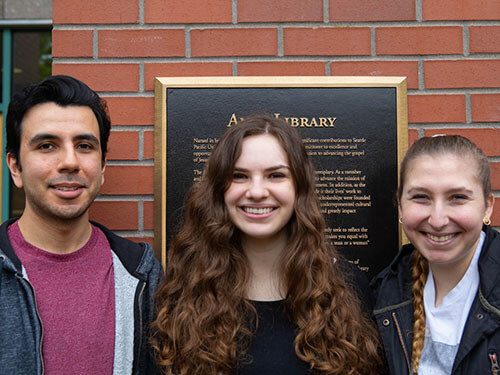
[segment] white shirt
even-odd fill
[[[479,278],[478,261],[485,238],[485,232],[480,232],[480,239],[470,264],[465,274],[455,287],[444,297],[442,303],[436,308],[435,303],[435,288],[433,276],[430,269],[423,294],[424,306],[426,317],[426,331],[423,349],[419,365],[419,375],[450,375],[468,315],[479,286]]]

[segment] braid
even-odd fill
[[[412,349],[412,361],[413,373],[417,375],[422,350],[424,345],[426,321],[423,299],[423,292],[428,274],[428,265],[426,259],[416,250],[414,250],[413,255],[412,276],[413,282],[412,289],[414,300],[414,323]]]

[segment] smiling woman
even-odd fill
[[[397,196],[401,224],[411,244],[404,246],[392,264],[375,279],[373,285],[378,296],[375,313],[389,364],[391,374],[415,373],[426,374],[482,374],[498,372],[497,351],[500,346],[500,293],[500,235],[489,227],[494,200],[490,185],[489,163],[483,152],[468,139],[458,136],[439,136],[419,139],[408,151],[401,165],[400,183]]]
[[[304,146],[294,129],[283,120],[256,115],[232,127],[221,138],[212,152],[200,182],[191,189],[187,199],[185,222],[169,248],[165,281],[157,293],[158,318],[154,324],[153,344],[156,350],[159,365],[166,374],[313,374],[378,374],[381,361],[378,355],[378,337],[366,311],[371,299],[364,276],[346,263],[324,238],[324,223],[314,190],[315,173]]]

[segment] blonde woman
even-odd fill
[[[399,188],[397,193],[400,221],[411,244],[404,246],[390,266],[374,279],[372,284],[377,294],[375,314],[391,374],[436,375],[482,375],[499,373],[498,356],[500,352],[500,235],[490,226],[494,200],[490,185],[489,163],[483,152],[473,143],[461,136],[438,136],[418,140],[408,151],[402,163]]]

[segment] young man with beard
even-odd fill
[[[110,121],[105,102],[83,82],[67,76],[54,76],[26,88],[12,99],[7,113],[7,163],[16,186],[25,190],[25,210],[20,218],[8,220],[0,228],[0,349],[0,370],[6,374],[149,374],[155,370],[146,338],[153,315],[152,295],[162,274],[161,267],[148,243],[138,244],[115,235],[106,228],[88,220],[88,208],[96,197],[104,180],[107,145],[110,131]]]

